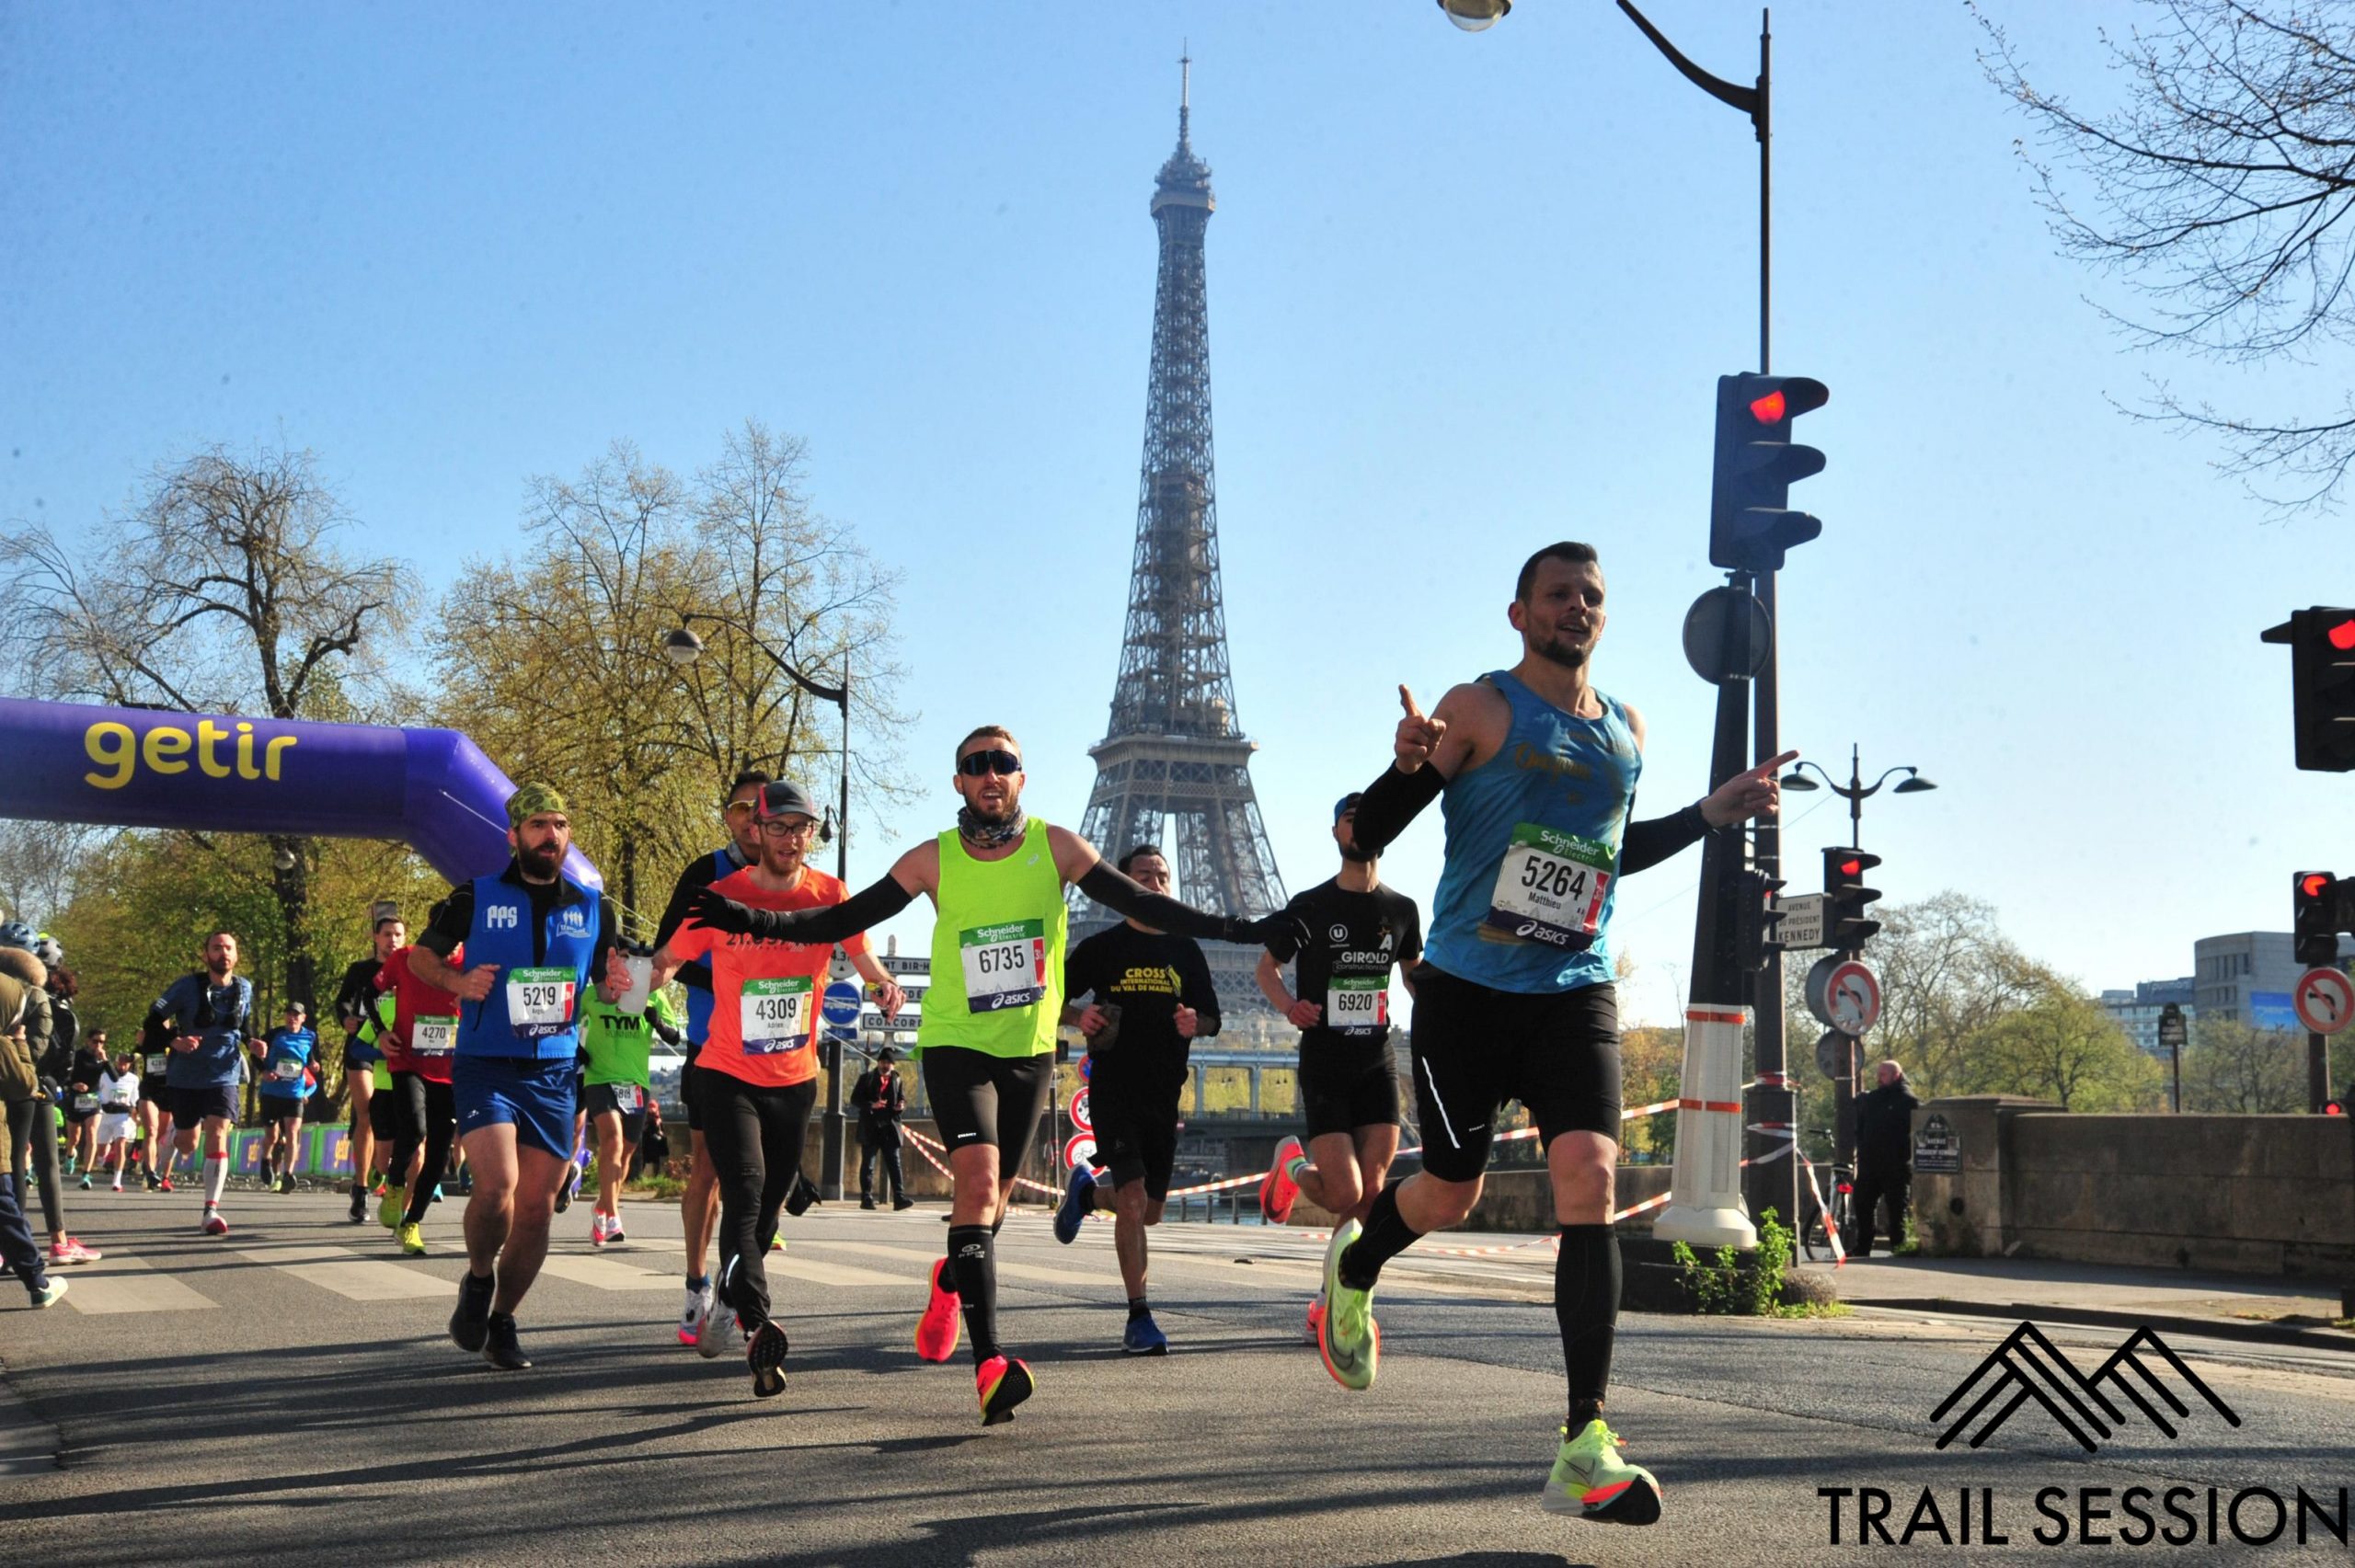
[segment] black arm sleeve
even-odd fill
[[[463,944],[473,921],[475,898],[473,883],[469,882],[454,887],[424,932],[418,935],[415,944],[444,960]]]
[[[1211,914],[1164,895],[1150,892],[1100,858],[1080,880],[1079,889],[1118,914],[1150,927],[1195,939],[1245,943],[1258,942],[1256,923],[1238,918]]]
[[[1356,807],[1352,831],[1360,852],[1378,856],[1446,786],[1447,780],[1429,762],[1412,773],[1402,773],[1394,763],[1363,791]]]
[[[1220,1031],[1223,1022],[1216,988],[1206,959],[1199,948],[1189,944],[1179,958],[1182,1000],[1197,1013],[1196,1039],[1215,1036]]]
[[[915,897],[888,874],[842,904],[789,911],[750,910],[752,935],[763,939],[804,944],[836,944],[866,931],[904,910]]]
[[[1697,802],[1670,816],[1631,823],[1623,839],[1618,873],[1622,877],[1635,874],[1668,859],[1704,838],[1710,830]]]

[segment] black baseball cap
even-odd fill
[[[765,820],[789,815],[801,815],[816,820],[822,815],[821,808],[800,786],[788,781],[774,781],[763,785],[756,818]]]

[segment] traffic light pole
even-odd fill
[[[1745,1172],[1744,1199],[1753,1218],[1774,1207],[1785,1224],[1796,1227],[1798,1208],[1798,1135],[1797,1097],[1788,1070],[1782,949],[1769,944],[1764,967],[1753,976],[1754,1082],[1746,1094],[1746,1127],[1783,1128],[1790,1139],[1790,1155],[1771,1159],[1782,1135],[1770,1131],[1750,1131],[1745,1138],[1745,1151],[1752,1162]],[[1779,756],[1777,670],[1779,633],[1775,624],[1776,575],[1767,572],[1757,578],[1757,596],[1768,617],[1766,651],[1755,694],[1755,762],[1762,765]],[[1767,878],[1779,878],[1779,830],[1773,818],[1760,818],[1753,830],[1752,864]]]

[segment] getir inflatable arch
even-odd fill
[[[0,817],[68,823],[405,841],[452,883],[500,872],[510,860],[504,805],[513,784],[465,735],[452,730],[327,724],[0,698]],[[568,875],[590,887],[603,887],[593,864],[575,847],[566,863]]]

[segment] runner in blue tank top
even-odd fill
[[[513,859],[502,873],[457,884],[408,953],[413,976],[459,1000],[452,1067],[452,1100],[474,1182],[464,1222],[468,1258],[449,1330],[454,1342],[503,1370],[529,1369],[532,1363],[520,1347],[514,1314],[545,1260],[557,1191],[571,1151],[580,1004],[592,985],[610,1002],[630,984],[607,899],[563,874],[571,829],[564,798],[551,784],[527,781],[506,802]],[[449,961],[463,947],[464,970]]]
[[[1383,1264],[1427,1232],[1462,1223],[1478,1199],[1499,1108],[1518,1099],[1537,1122],[1560,1230],[1555,1294],[1568,1382],[1568,1414],[1543,1500],[1547,1511],[1641,1526],[1660,1517],[1660,1489],[1648,1471],[1625,1461],[1602,1415],[1620,1291],[1619,1249],[1610,1227],[1621,1104],[1619,1036],[1606,929],[1619,877],[1658,863],[1718,829],[1777,808],[1776,773],[1795,753],[1744,773],[1669,818],[1631,821],[1645,729],[1638,713],[1592,685],[1591,658],[1605,623],[1603,576],[1592,547],[1567,541],[1545,547],[1522,567],[1507,618],[1523,641],[1519,663],[1451,690],[1427,717],[1403,685],[1393,766],[1363,792],[1354,824],[1360,851],[1378,854],[1432,798],[1442,799],[1446,853],[1423,964],[1417,971],[1410,1061],[1425,1147],[1423,1172],[1385,1186],[1363,1222],[1342,1225],[1328,1248],[1320,1345],[1328,1371],[1347,1388],[1370,1386],[1379,1354],[1371,1295]]]

